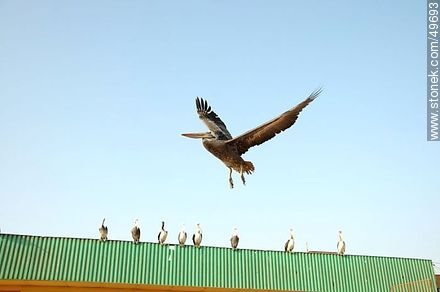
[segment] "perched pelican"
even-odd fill
[[[197,229],[195,234],[193,234],[192,239],[193,243],[196,247],[200,247],[200,246],[202,239],[202,230],[199,223],[197,223],[196,226]]]
[[[294,233],[292,229],[290,229],[290,237],[285,244],[285,251],[290,253],[293,252],[294,246]]]
[[[140,240],[140,237],[141,233],[140,228],[138,223],[138,219],[135,219],[134,226],[131,230],[132,237],[135,244],[138,244]]]
[[[230,238],[232,250],[233,248],[234,250],[238,247],[239,239],[238,232],[237,228],[234,228],[233,231],[231,238]]]
[[[185,226],[186,225],[182,224],[181,229],[178,235],[178,241],[180,246],[186,245],[185,244],[187,237],[187,233],[185,231]]]
[[[158,240],[159,244],[163,245],[165,243],[168,233],[169,232],[164,229],[165,224],[164,221],[162,221],[162,225],[161,230],[158,235]]]
[[[105,218],[104,218],[101,225],[99,229],[100,235],[100,239],[101,241],[105,241],[107,240],[108,230],[107,226],[104,226],[105,220]]]
[[[344,240],[343,239],[342,231],[339,231],[339,240],[337,244],[337,247],[338,255],[344,255],[345,253],[346,245]]]
[[[320,94],[323,90],[319,89],[310,94],[304,101],[275,118],[253,129],[248,131],[237,137],[233,138],[227,129],[225,124],[211,108],[206,101],[197,97],[196,102],[196,107],[199,118],[203,121],[210,131],[201,133],[187,133],[181,135],[191,138],[201,138],[204,147],[211,153],[223,162],[229,170],[229,184],[231,189],[234,186],[232,178],[232,169],[240,174],[243,185],[245,181],[244,173],[251,174],[255,168],[251,161],[245,161],[241,156],[252,147],[263,143],[269,140],[281,132],[292,126],[298,118],[300,112]]]

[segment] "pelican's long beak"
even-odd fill
[[[206,132],[202,133],[185,133],[181,135],[187,137],[192,138],[196,138],[194,139],[201,138],[213,138],[213,135],[209,132]]]

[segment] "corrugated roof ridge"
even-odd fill
[[[82,240],[99,241],[98,238],[72,237],[60,236],[50,236],[38,235],[24,234],[4,233],[0,233],[0,238],[2,235],[17,236],[23,236],[37,238],[60,239]],[[405,257],[389,256],[367,255],[357,254],[345,254],[344,257],[352,256],[359,257],[385,258],[388,259],[397,259],[420,260],[428,261],[432,262],[432,259],[418,258]],[[293,253],[300,254],[320,255],[329,256],[338,256],[335,251],[334,255],[332,252],[324,251],[320,251],[314,250],[310,252],[306,252],[296,251]],[[285,253],[285,251],[277,250],[252,249],[244,248],[238,248],[237,250],[251,251],[260,252],[264,252]],[[230,247],[212,246],[202,245],[201,248],[223,249],[227,250],[231,249]],[[120,242],[133,242],[130,240],[112,239],[108,239],[107,241]],[[145,244],[160,245],[156,242],[146,241],[140,241],[139,244]],[[164,246],[179,246],[179,243],[168,243]],[[184,245],[187,247],[197,248],[195,246],[191,245]]]

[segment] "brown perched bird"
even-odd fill
[[[138,219],[135,219],[134,226],[131,230],[132,237],[135,244],[138,244],[140,240],[140,237],[141,233],[138,221]]]
[[[251,174],[255,168],[251,161],[245,161],[241,156],[252,147],[263,143],[269,140],[279,133],[285,130],[293,125],[297,119],[300,112],[322,92],[322,89],[318,89],[310,94],[304,101],[277,117],[237,137],[233,138],[227,129],[225,124],[211,108],[206,101],[197,97],[196,102],[196,107],[199,118],[203,121],[210,131],[201,133],[186,133],[181,135],[191,138],[201,138],[204,146],[207,150],[223,162],[229,169],[229,185],[233,189],[232,170],[234,170],[240,174],[243,184],[245,184],[244,173]]]
[[[237,249],[239,241],[238,231],[237,228],[234,228],[233,231],[231,238],[230,237],[231,245],[232,249]]]
[[[108,231],[108,227],[106,226],[104,226],[105,220],[105,218],[104,218],[101,225],[99,229],[100,235],[100,240],[103,241],[107,241]]]

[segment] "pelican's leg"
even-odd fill
[[[231,190],[234,186],[232,178],[232,169],[233,168],[229,167],[229,183]]]
[[[241,165],[240,169],[241,179],[243,183],[244,186],[246,183],[243,171],[243,165]]]

